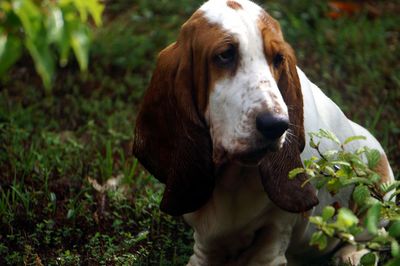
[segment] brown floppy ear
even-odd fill
[[[160,53],[155,71],[145,95],[137,117],[133,149],[134,154],[149,172],[166,185],[161,204],[161,210],[172,215],[180,215],[197,210],[209,199],[214,187],[214,183],[211,140],[208,130],[199,116],[195,103],[195,92],[193,88],[192,73],[192,61],[189,41],[178,41],[165,49]]]
[[[267,154],[263,159],[260,165],[260,171],[264,188],[270,198],[276,205],[285,210],[291,212],[303,212],[308,210],[319,203],[315,191],[312,185],[308,183],[302,186],[307,177],[303,174],[299,174],[294,180],[289,180],[288,175],[291,170],[298,167],[302,167],[300,155],[304,148],[305,143],[303,110],[303,100],[300,83],[296,68],[296,62],[293,51],[289,45],[284,42],[284,57],[283,68],[278,81],[278,85],[285,102],[288,107],[290,124],[289,129],[290,134],[279,151]]]

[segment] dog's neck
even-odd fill
[[[194,230],[195,247],[194,248],[196,254],[193,259],[206,258],[210,260],[234,254],[239,254],[255,243],[257,232],[267,229],[274,230],[277,228],[275,222],[280,220],[275,217],[282,216],[283,211],[271,202],[268,197],[263,188],[259,171],[257,166],[250,167],[231,162],[217,173],[215,188],[213,194],[209,201],[200,209],[192,213],[186,214],[183,217]],[[220,251],[222,246],[225,254],[218,253],[214,255],[214,252]],[[207,265],[207,260],[202,263]]]
[[[257,166],[250,167],[241,165],[236,163],[230,163],[219,170],[216,178],[216,182],[212,197],[204,206],[195,212],[184,215],[185,220],[197,231],[209,230],[213,227],[224,227],[214,231],[220,233],[224,231],[236,230],[240,230],[245,224],[254,219],[257,223],[263,221],[259,218],[271,208],[276,208],[269,199],[263,188]]]
[[[231,162],[218,169],[216,176],[216,189],[220,190],[225,191],[233,196],[232,193],[236,194],[242,192],[246,190],[256,190],[263,191],[258,167],[257,165],[250,166],[241,164],[237,162]]]

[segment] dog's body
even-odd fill
[[[203,5],[183,26],[178,41],[161,52],[157,67],[137,118],[134,152],[145,167],[166,186],[161,206],[162,210],[174,215],[184,215],[185,220],[194,228],[195,247],[188,265],[292,265],[322,255],[307,245],[314,228],[308,224],[308,216],[320,213],[323,207],[337,201],[341,206],[349,206],[351,189],[343,190],[334,197],[323,190],[316,192],[310,184],[300,186],[306,178],[302,173],[293,181],[288,181],[288,172],[295,167],[301,167],[302,160],[319,155],[308,146],[306,134],[323,128],[333,132],[342,141],[350,136],[363,135],[368,139],[351,142],[347,147],[350,151],[366,145],[380,151],[381,159],[376,170],[382,175],[382,182],[393,182],[393,175],[382,148],[375,138],[365,129],[347,119],[340,109],[314,85],[296,65],[292,49],[283,39],[279,24],[254,3],[246,0],[231,1],[221,0],[211,0]],[[337,255],[341,261],[351,261],[357,264],[363,252],[345,246]],[[338,148],[328,142],[322,142],[320,147],[322,151]],[[330,252],[339,244],[333,241],[325,252]]]
[[[309,225],[308,217],[314,215],[321,214],[322,208],[335,202],[343,207],[349,207],[352,188],[342,190],[334,196],[326,191],[318,191],[319,204],[310,211],[304,214],[295,214],[283,211],[268,199],[262,186],[257,167],[248,167],[231,164],[218,179],[213,195],[209,202],[198,211],[184,215],[185,220],[195,229],[195,253],[191,258],[189,265],[225,265],[228,259],[232,265],[293,265],[302,265],[336,249],[340,241],[331,241],[327,249],[321,253],[308,244],[315,227]],[[365,146],[377,149],[384,155],[382,147],[378,142],[366,129],[347,119],[343,113],[317,86],[310,82],[303,72],[298,69],[304,101],[310,103],[304,106],[304,121],[306,132],[317,132],[321,127],[335,133],[342,142],[349,136],[361,135],[368,138],[364,141],[358,141],[346,147],[350,152],[360,147]],[[365,251],[360,251],[344,246],[337,254],[339,262],[352,262],[356,266]],[[301,155],[302,160],[308,159],[312,156],[319,156],[315,150],[310,148],[308,141]],[[393,174],[388,166],[385,171],[382,167],[380,174],[385,178],[384,182],[393,182]],[[334,143],[327,141],[320,144],[323,151],[339,149]],[[383,155],[382,165],[388,165]]]

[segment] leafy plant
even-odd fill
[[[310,134],[310,146],[318,152],[320,158],[314,156],[304,162],[304,168],[297,168],[291,171],[289,177],[293,178],[299,173],[306,173],[309,178],[306,182],[313,182],[319,190],[324,188],[333,196],[343,189],[353,186],[352,199],[357,206],[352,210],[339,206],[325,206],[321,215],[309,217],[309,221],[317,227],[317,231],[312,236],[310,245],[316,246],[321,250],[327,248],[328,238],[336,238],[355,246],[359,249],[367,248],[371,251],[364,255],[361,260],[362,265],[374,265],[377,252],[391,250],[391,259],[385,266],[400,265],[400,250],[399,246],[400,234],[400,208],[396,205],[395,196],[400,193],[400,182],[386,183],[381,182],[381,177],[373,170],[377,165],[380,159],[379,151],[365,147],[360,148],[353,152],[347,151],[348,143],[366,138],[362,136],[352,136],[342,142],[331,132],[322,129],[318,132]],[[339,150],[333,150],[322,152],[320,148],[321,140],[328,140],[337,144]],[[387,232],[383,226],[390,223]],[[365,217],[363,222],[357,217]]]
[[[67,64],[70,51],[72,49],[82,71],[86,71],[88,64],[88,56],[91,37],[89,26],[89,17],[91,17],[96,26],[100,26],[102,22],[101,17],[104,7],[98,0],[59,0],[55,1],[43,0],[38,1],[28,0],[3,0],[0,4],[0,77],[4,75],[8,69],[20,59],[25,48],[33,60],[36,71],[40,76],[46,89],[50,89],[55,68],[55,54],[52,47],[56,48],[59,59],[59,65],[64,66]]]
[[[62,72],[63,78],[53,78],[52,97],[44,97],[33,76],[34,65],[22,39],[25,35],[22,26],[14,28],[13,36],[20,38],[20,49],[24,55],[7,69],[11,68],[0,82],[0,265],[185,265],[193,252],[193,232],[182,220],[165,215],[159,209],[162,186],[131,158],[130,144],[137,107],[153,70],[157,53],[164,47],[175,40],[182,24],[200,4],[199,1],[137,0],[133,1],[101,1],[106,7],[102,26],[94,29],[90,50],[90,69],[84,76],[75,74],[74,51],[70,48],[68,64]],[[271,15],[278,19],[289,42],[295,48],[299,63],[305,73],[351,116],[374,131],[393,161],[392,167],[398,173],[400,151],[397,144],[400,131],[398,109],[400,86],[398,26],[400,22],[395,1],[374,1],[378,9],[385,10],[378,19],[351,17],[334,20],[325,17],[324,1],[297,1],[260,1]],[[102,175],[106,165],[108,140],[112,149],[112,177],[122,176],[121,185],[127,189],[98,193],[87,180],[88,175],[103,185],[108,177]],[[54,43],[50,45],[55,75],[60,58],[58,46]],[[13,186],[25,197],[29,197],[30,216]],[[4,30],[6,19],[4,11],[0,8],[0,27]],[[41,11],[45,0],[31,0]],[[323,260],[318,266],[330,265],[329,261]],[[46,0],[51,6],[60,0]],[[88,12],[88,23],[93,25],[91,16]],[[99,231],[98,241],[91,241]],[[0,6],[7,2],[12,0],[0,0]],[[44,18],[48,13],[41,13]],[[3,68],[3,58],[0,63]]]

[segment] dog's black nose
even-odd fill
[[[274,140],[282,136],[284,133],[289,127],[289,122],[288,118],[271,114],[269,113],[262,113],[256,116],[256,127],[259,132],[266,138],[270,140]]]

